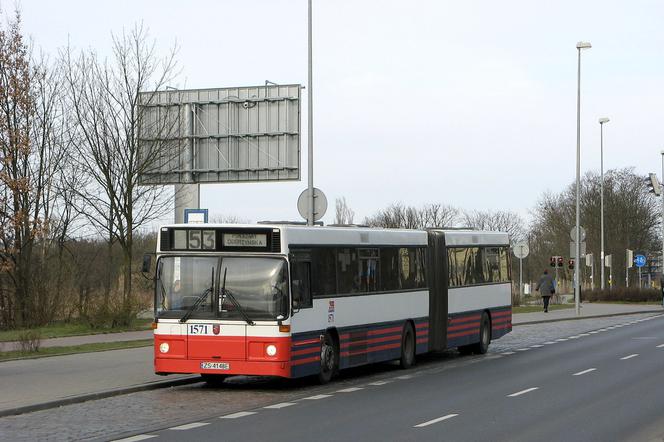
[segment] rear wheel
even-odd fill
[[[411,323],[406,323],[403,330],[402,334],[401,351],[400,364],[401,368],[406,369],[411,367],[415,362],[415,337],[413,329]]]
[[[480,334],[480,341],[473,346],[474,353],[479,354],[485,354],[488,350],[491,340],[491,323],[489,318],[486,312],[484,312],[481,319]]]
[[[213,374],[209,374],[205,373],[201,375],[202,380],[206,382],[208,385],[217,387],[223,384],[224,380],[228,377],[225,375]]]
[[[331,380],[338,370],[339,356],[335,340],[329,333],[325,333],[324,340],[321,346],[320,361],[320,371],[318,377],[319,383],[325,384],[331,381]]]

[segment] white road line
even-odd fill
[[[256,412],[255,412],[241,411],[243,412],[239,412],[219,417],[222,419],[233,419],[245,417],[251,415],[256,414]]]
[[[539,348],[543,347],[543,345],[537,344],[535,345],[531,345],[531,348]]]
[[[458,416],[458,414],[451,414],[444,416],[422,423],[414,426],[414,428],[419,428],[428,426],[448,419]]]
[[[587,333],[583,333],[578,336],[582,337],[589,336],[591,335]]]
[[[112,441],[113,442],[136,442],[152,438],[157,437],[157,435],[153,435],[141,434],[142,435],[138,435],[130,437]]]
[[[556,342],[564,342],[568,340],[569,339],[561,338],[560,339],[556,339]]]
[[[521,349],[517,349],[517,351],[527,351],[531,349],[529,348],[519,348]]]
[[[312,396],[303,398],[303,400],[318,400],[327,398],[332,397],[332,395],[322,394],[318,394],[320,395],[316,395]]]
[[[586,374],[592,372],[596,370],[596,368],[592,368],[576,373],[574,373],[573,376],[578,376]]]
[[[364,389],[360,387],[348,387],[350,388],[342,389],[335,392],[340,393],[349,393],[362,390]]]
[[[406,380],[410,379],[414,376],[410,375],[403,375],[395,377],[395,379]]]
[[[548,341],[543,344],[547,345],[551,345],[557,343],[553,341]]]
[[[296,405],[295,403],[291,402],[282,402],[284,403],[280,403],[267,406],[266,406],[262,408],[269,409],[279,409],[291,406]]]
[[[575,336],[571,336],[567,338],[569,339],[577,339],[581,336],[576,335]]]
[[[600,332],[598,331],[591,331],[588,333],[592,334],[596,334]]]
[[[507,352],[500,353],[503,355],[512,355],[516,353],[514,352],[509,351]]]
[[[377,386],[381,386],[390,383],[390,381],[376,381],[368,384],[368,385]]]
[[[657,345],[656,348],[664,348],[664,344],[659,344],[661,345]]]
[[[177,430],[179,431],[184,430],[188,430],[201,427],[208,425],[209,425],[209,423],[199,422],[193,422],[195,423],[191,423],[174,427],[169,428],[169,430]]]
[[[508,395],[506,396],[508,397],[516,397],[530,392],[536,390],[540,388],[538,387],[534,387],[527,389]]]
[[[620,360],[625,360],[633,358],[639,355],[640,354],[633,354],[620,358]]]

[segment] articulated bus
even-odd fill
[[[293,378],[316,375],[322,383],[328,382],[340,369],[396,359],[404,369],[414,364],[417,354],[454,348],[463,353],[485,353],[492,339],[501,337],[512,330],[509,242],[507,233],[460,230],[405,230],[323,226],[178,224],[160,228],[157,251],[155,287],[154,362],[156,374],[199,373],[209,383],[219,382],[229,375],[255,375]]]

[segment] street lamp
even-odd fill
[[[577,97],[577,136],[576,179],[576,215],[575,238],[576,246],[575,255],[576,259],[580,264],[580,245],[581,241],[580,226],[580,93],[581,71],[581,49],[588,49],[592,47],[589,42],[578,42],[576,46],[578,53]],[[579,271],[580,265],[576,265],[574,269],[574,282],[575,312],[578,317],[580,314],[580,278]]]
[[[599,119],[600,128],[601,136],[601,179],[600,183],[601,205],[601,242],[601,251],[600,255],[601,261],[601,290],[605,290],[605,273],[604,258],[605,254],[604,249],[604,209],[603,186],[603,124],[610,122],[609,118],[604,117]]]
[[[662,193],[662,268],[660,280],[660,284],[664,284],[664,192],[660,192]],[[662,182],[664,182],[664,150],[661,151],[662,163]],[[664,303],[664,296],[663,298],[663,305]],[[664,288],[663,291],[664,294]]]

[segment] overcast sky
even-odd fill
[[[333,222],[335,198],[345,196],[359,221],[395,201],[410,205],[439,202],[473,210],[510,209],[526,217],[544,191],[559,191],[575,179],[577,41],[591,41],[593,48],[582,53],[582,172],[600,169],[599,116],[612,119],[605,127],[605,170],[630,166],[640,173],[661,172],[660,152],[664,147],[664,1],[648,1],[406,1],[314,0],[314,182],[326,194],[330,205],[324,222]],[[163,54],[177,41],[182,74],[178,87],[199,88],[262,85],[266,79],[279,83],[307,83],[307,0],[169,1],[21,1],[25,32],[46,52],[54,54],[68,43],[107,55],[112,35],[143,21]],[[302,104],[302,182],[202,185],[201,205],[215,215],[233,215],[249,221],[268,219],[299,219],[295,200],[307,184],[306,89]],[[5,11],[14,4],[3,1]]]

